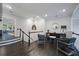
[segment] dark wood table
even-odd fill
[[[49,33],[49,36],[56,36],[56,38],[66,37],[66,34],[64,33]]]

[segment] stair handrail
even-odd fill
[[[30,38],[32,40],[34,40],[30,37],[31,36],[26,33],[20,28],[16,30],[20,30],[20,38],[21,36],[21,32],[22,34],[22,41],[24,41],[24,33],[29,39],[28,38],[29,44],[30,46]],[[29,32],[29,34],[30,34],[30,33]]]
[[[79,36],[79,34],[74,32],[71,33]]]

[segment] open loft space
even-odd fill
[[[79,56],[79,3],[0,3],[0,56]]]

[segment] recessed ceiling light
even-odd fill
[[[40,16],[35,16],[38,17]]]
[[[45,14],[45,18],[46,17],[49,15]]]
[[[63,9],[62,12],[66,12],[66,9]]]
[[[9,9],[11,9],[13,8],[9,5],[7,5],[5,6]]]

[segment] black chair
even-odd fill
[[[44,44],[45,42],[45,35],[39,34],[38,35],[38,44]]]
[[[76,55],[78,53],[78,50],[76,48],[74,44],[76,40],[76,38],[72,37],[72,38],[65,38],[61,40],[62,39],[58,40],[59,41],[59,44],[58,45],[62,50],[64,50],[65,52],[67,52],[67,53],[72,53],[71,55]],[[73,52],[73,53],[72,52]]]

